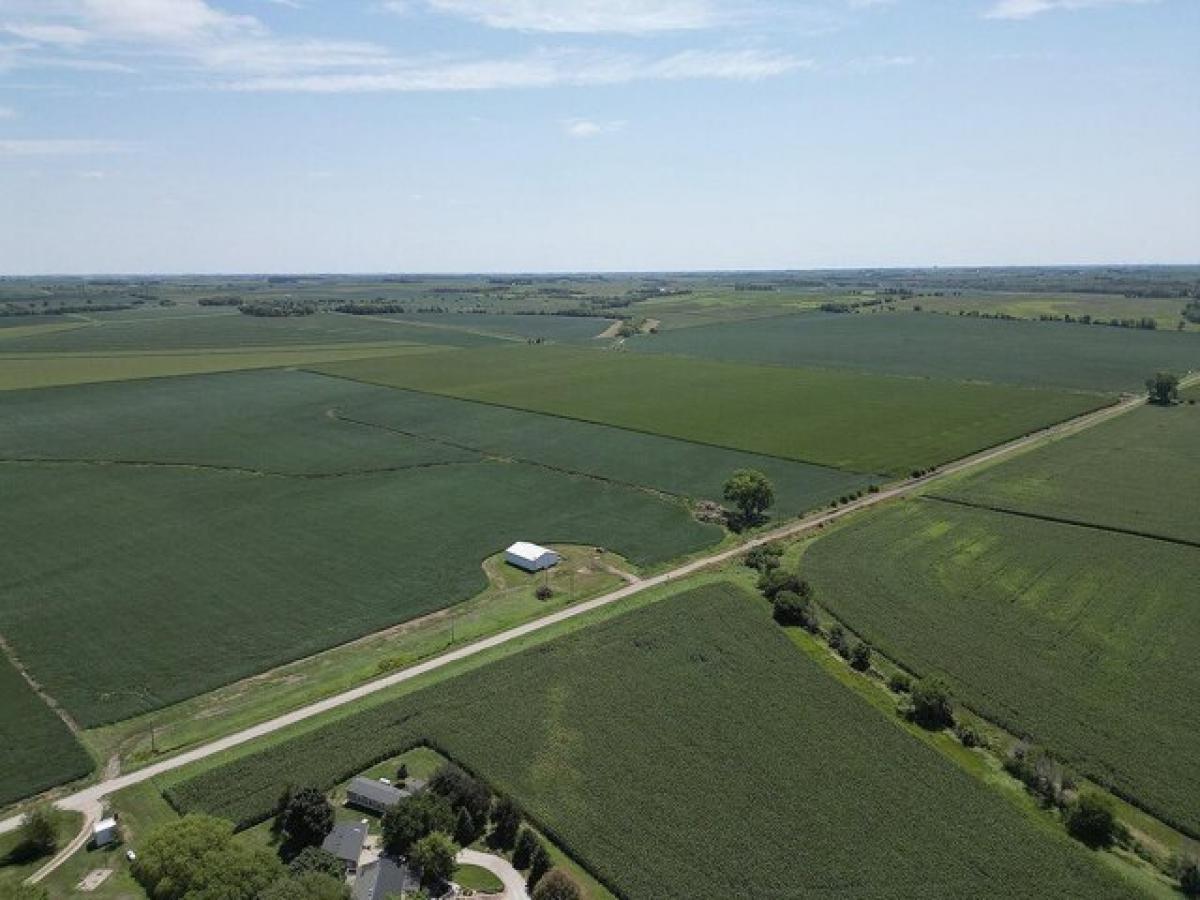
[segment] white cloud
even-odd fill
[[[67,25],[54,24],[26,23],[5,23],[0,29],[21,39],[41,44],[51,44],[67,46],[79,46],[91,39],[89,33],[83,29]]]
[[[234,89],[252,91],[328,93],[373,92],[471,91],[561,86],[611,85],[650,80],[712,79],[753,81],[813,66],[813,62],[788,55],[755,50],[734,51],[686,51],[659,58],[617,54],[544,51],[523,57],[458,61],[432,61],[397,64],[385,71],[268,76],[248,79],[229,85]]]
[[[604,121],[599,121],[583,118],[573,118],[571,119],[563,120],[561,124],[567,136],[577,139],[586,139],[623,130],[626,123],[620,120]]]
[[[13,108],[5,106],[0,106],[0,119],[10,119],[16,117],[16,112]]]
[[[262,30],[261,25],[252,16],[231,14],[218,10],[202,0],[80,0],[80,7],[84,20],[93,29],[110,37],[128,40],[143,40],[177,42],[189,42],[242,32],[257,32]]]
[[[860,72],[870,72],[884,69],[914,66],[918,61],[916,57],[909,55],[896,55],[888,56],[882,55],[853,59],[846,65],[850,70]]]
[[[567,0],[426,0],[430,7],[440,12],[456,15],[496,28],[559,33],[616,33],[635,34],[711,28],[729,21],[728,2],[724,4],[725,10],[714,0]]]
[[[136,146],[126,142],[105,140],[83,139],[0,139],[0,156],[14,156],[21,157],[46,156],[90,155],[120,153],[132,150]]]
[[[1017,20],[1027,19],[1046,12],[1062,10],[1079,10],[1104,6],[1123,5],[1139,5],[1156,2],[1158,0],[997,0],[984,14],[986,18]]]

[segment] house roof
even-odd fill
[[[407,796],[408,792],[377,780],[360,776],[353,779],[346,790],[351,797],[360,797],[384,806],[390,806]]]
[[[356,879],[353,891],[353,900],[380,900],[409,891],[416,890],[419,886],[419,878],[402,863],[387,857],[382,858],[363,867]]]
[[[554,551],[536,544],[524,541],[517,541],[507,548],[506,553],[531,561],[535,561],[547,553],[557,555]]]
[[[103,832],[116,829],[117,825],[116,818],[110,817],[101,820],[94,825],[93,830],[93,834],[99,834]]]
[[[356,863],[361,855],[366,836],[366,826],[361,824],[342,824],[336,826],[326,837],[322,844],[322,848],[344,862],[351,862]]]

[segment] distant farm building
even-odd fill
[[[103,848],[116,843],[119,839],[119,831],[117,822],[115,818],[110,817],[102,819],[93,826],[92,840],[94,848]]]
[[[386,782],[360,776],[353,779],[347,789],[347,804],[366,811],[382,814],[404,798],[411,795],[412,791],[399,788]]]
[[[362,854],[367,835],[367,826],[363,824],[342,824],[336,826],[326,837],[322,844],[322,848],[337,858],[347,872],[352,874],[357,872],[359,860]]]
[[[505,558],[508,563],[529,572],[538,572],[558,564],[562,558],[557,552],[529,542],[519,541],[507,548],[505,552]]]

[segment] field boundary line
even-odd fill
[[[49,694],[27,669],[6,638],[0,633],[0,652],[39,698],[59,717],[69,730],[74,738],[83,746],[83,742],[78,740],[83,731],[67,711],[58,702],[53,696]]]
[[[1200,549],[1200,541],[1164,535],[1116,526],[1105,525],[1067,517],[1020,510],[934,494],[925,494],[920,499],[998,514],[1043,521],[1049,523],[1095,530]]]
[[[1146,397],[1136,394],[1110,406],[1103,407],[961,459],[923,476],[907,479],[839,507],[815,513],[756,536],[717,553],[701,557],[677,567],[477,641],[307,705],[117,777],[104,780],[55,801],[60,808],[85,812],[106,796],[260,738],[507,643],[612,604],[655,587],[662,586],[732,560],[754,548],[809,532],[884,502],[908,496],[936,481],[1034,446],[1049,437],[1081,430],[1142,406]],[[20,823],[20,815],[0,820],[0,835],[16,829]]]
[[[238,474],[254,477],[306,480],[322,480],[379,475],[419,469],[478,464],[481,460],[438,461],[380,468],[323,473],[290,473],[256,469],[238,466],[196,463],[137,460],[88,459],[78,458],[21,458],[0,458],[0,465],[8,465],[98,467],[114,467],[179,469],[191,471]]]

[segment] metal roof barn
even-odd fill
[[[561,557],[557,552],[526,541],[518,541],[506,549],[505,558],[508,563],[529,572],[536,572],[552,567],[561,561]]]

